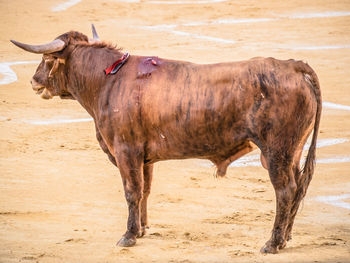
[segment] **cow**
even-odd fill
[[[276,214],[271,237],[261,249],[261,253],[275,253],[284,248],[291,237],[292,226],[300,203],[305,195],[314,171],[316,144],[321,114],[321,95],[318,77],[309,65],[301,61],[266,58],[255,58],[245,61],[208,64],[200,64],[160,58],[125,54],[118,48],[100,40],[93,26],[93,40],[80,32],[72,31],[61,35],[51,42],[43,45],[31,45],[11,40],[17,46],[27,51],[44,55],[31,81],[32,87],[44,100],[57,96],[78,101],[94,119],[97,140],[111,162],[119,168],[128,208],[127,230],[117,244],[123,247],[134,246],[137,239],[144,236],[148,227],[147,210],[147,199],[150,194],[154,163],[161,160],[197,158],[210,160],[217,166],[217,176],[224,176],[230,163],[257,147],[261,150],[261,163],[268,171],[276,196]],[[312,132],[312,137],[304,166],[300,165],[303,147]]]

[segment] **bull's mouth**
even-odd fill
[[[35,94],[41,95],[43,92],[45,88],[46,87],[40,86],[38,87],[33,87],[33,90],[37,93]]]
[[[33,86],[33,90],[37,93],[36,94],[40,95],[42,99],[51,99],[53,97],[49,90],[46,88],[42,86]]]
[[[37,82],[33,79],[31,80],[32,86],[32,88],[36,93],[37,94],[41,96],[41,98],[46,99],[51,99],[53,97],[49,90],[44,86],[43,86]]]
[[[41,98],[46,99],[51,99],[53,97],[50,91],[43,86],[33,86],[33,90],[34,90],[36,94],[41,95]],[[61,94],[58,96],[62,99],[70,99],[74,100],[74,98],[70,93],[66,92],[66,93]]]
[[[37,94],[41,96],[41,98],[45,99],[49,99],[53,98],[53,96],[51,92],[44,86],[40,84],[33,79],[31,80],[32,88],[35,92]],[[63,91],[62,94],[57,95],[62,99],[70,99],[75,100],[73,96],[68,92]]]

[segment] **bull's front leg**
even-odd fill
[[[124,247],[128,247],[132,246],[136,244],[136,238],[142,236],[140,210],[143,193],[143,155],[139,149],[133,149],[129,147],[120,147],[124,150],[116,153],[117,163],[120,170],[124,188],[126,201],[127,201],[129,215],[128,216],[127,227],[127,231],[119,241],[117,245]]]
[[[149,227],[148,223],[147,206],[147,200],[151,190],[151,185],[153,174],[153,164],[145,164],[143,170],[144,185],[143,188],[143,196],[141,204],[141,220],[142,236],[146,234],[146,229],[150,228]]]

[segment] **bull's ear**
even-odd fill
[[[52,67],[49,73],[49,78],[50,78],[56,73],[58,69],[60,64],[65,64],[65,59],[61,58],[54,58],[54,62]]]

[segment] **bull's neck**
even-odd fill
[[[69,85],[68,89],[76,100],[86,109],[91,116],[95,118],[98,107],[99,99],[102,89],[106,88],[107,84],[111,82],[111,79],[106,76],[103,70],[113,64],[116,60],[120,58],[123,54],[117,50],[104,47],[84,46],[75,49],[70,56],[68,79]]]

